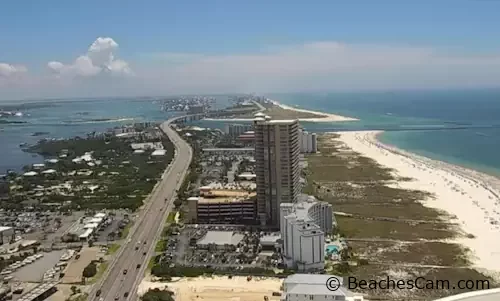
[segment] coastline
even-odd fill
[[[473,255],[470,259],[474,268],[483,270],[496,277],[500,270],[500,242],[498,238],[500,234],[500,209],[496,209],[500,203],[500,179],[480,172],[417,155],[380,142],[377,138],[383,131],[356,131],[354,132],[337,132],[340,136],[339,140],[354,151],[359,153],[376,161],[381,165],[393,169],[398,176],[413,178],[410,182],[398,182],[398,188],[422,190],[430,193],[435,196],[422,202],[424,206],[444,211],[454,216],[454,220],[458,222],[462,231],[475,237],[459,237],[452,240],[470,249]]]
[[[324,117],[314,118],[298,118],[299,121],[306,122],[313,122],[317,123],[322,122],[334,122],[353,121],[357,121],[360,119],[333,114],[323,112],[319,112],[305,109],[297,108],[282,104],[277,101],[269,99],[270,102],[284,110],[288,110],[292,111],[305,113],[319,115]],[[253,118],[226,118],[228,119],[220,118],[207,118],[203,120],[214,121],[218,121],[241,122],[249,122],[253,121]]]
[[[299,121],[316,122],[330,122],[353,121],[359,121],[359,119],[333,114],[305,109],[298,108],[289,106],[278,102],[274,100],[270,100],[274,105],[278,106],[283,109],[287,110],[291,110],[293,111],[314,114],[323,116],[325,117],[315,118],[309,118],[299,119]]]

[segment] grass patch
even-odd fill
[[[349,243],[357,257],[366,258],[372,265],[377,261],[396,264],[403,263],[409,263],[425,265],[457,267],[462,267],[471,264],[465,255],[470,252],[460,245],[452,243],[416,241],[414,242],[365,242],[353,241]]]
[[[128,235],[132,226],[133,226],[133,222],[131,220],[125,227],[121,233],[120,238],[123,239],[127,238]]]
[[[155,252],[162,252],[166,249],[167,243],[167,241],[163,239],[162,239],[158,241],[157,242],[155,246]]]
[[[121,245],[117,243],[112,243],[114,244],[109,245],[107,251],[106,250],[106,255],[112,255],[118,251],[121,246]]]
[[[153,267],[155,264],[155,259],[153,256],[148,262],[147,270],[148,268],[149,272]]]
[[[175,223],[175,218],[177,211],[173,211],[168,214],[166,222],[169,223]]]
[[[364,280],[368,281],[373,280],[380,280],[391,279],[396,281],[401,280],[406,281],[419,279],[418,283],[424,283],[427,281],[431,281],[435,288],[419,289],[378,289],[362,290],[356,289],[355,291],[371,296],[370,300],[434,300],[446,296],[467,292],[476,289],[459,289],[459,281],[463,280],[486,287],[488,286],[493,287],[493,280],[472,269],[466,268],[442,268],[436,269],[430,268],[406,267],[395,265],[388,266],[378,265],[368,265],[357,268],[350,274],[355,277],[357,281]],[[442,284],[442,281],[449,283],[449,286],[438,288],[438,279]]]
[[[403,222],[384,221],[374,220],[369,220],[340,216],[336,216],[338,227],[345,236],[349,238],[379,238],[384,239],[409,240],[415,240],[426,239],[430,240],[443,239],[447,239],[455,237],[456,233],[449,229],[448,224],[414,224]]]

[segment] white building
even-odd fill
[[[285,279],[283,283],[283,294],[281,298],[282,301],[329,301],[364,301],[363,297],[352,292],[343,286],[343,279],[340,277],[330,275],[312,274],[293,274]],[[341,285],[337,290],[332,283],[337,283]],[[338,281],[332,281],[332,278],[336,278]]]
[[[314,197],[305,195],[299,195],[297,203],[282,203],[280,206],[280,230],[283,243],[283,251],[284,261],[287,267],[291,268],[295,268],[301,271],[320,270],[324,269],[325,245],[325,233],[331,233],[335,222],[331,205],[325,202],[317,201]]]
[[[299,139],[301,147],[301,153],[316,153],[317,151],[317,137],[316,133],[310,133],[301,129],[299,131]]]
[[[14,238],[15,232],[13,228],[12,227],[0,226],[0,244],[9,243]]]

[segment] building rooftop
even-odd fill
[[[312,196],[305,194],[299,194],[297,198],[297,203],[284,203],[280,204],[280,207],[288,207],[293,208],[293,211],[289,214],[294,216],[298,220],[302,220],[307,222],[311,221],[308,214],[311,207],[321,202]]]
[[[266,123],[270,124],[285,125],[289,125],[297,122],[299,121],[295,119],[291,119],[289,120],[266,120]]]
[[[500,300],[500,288],[495,288],[497,289],[492,289],[484,290],[469,292],[452,296],[451,296],[436,300],[434,301],[493,301]]]
[[[205,198],[201,197],[199,198],[198,199],[198,203],[202,204],[206,204],[213,203],[213,204],[218,203],[241,203],[247,201],[249,201],[249,198],[245,198],[241,197],[237,198],[233,197],[229,197],[223,198],[225,197],[209,198]]]
[[[244,235],[236,233],[232,231],[208,231],[204,237],[197,242],[198,244],[203,245],[211,244],[222,245],[228,244],[231,245],[236,245],[243,240],[244,236]]]
[[[162,156],[166,154],[166,150],[162,149],[157,149],[150,155],[153,156]]]
[[[353,296],[353,293],[343,286],[336,290],[330,290],[327,286],[327,284],[333,276],[337,279],[341,285],[343,284],[343,279],[340,277],[330,275],[308,274],[294,274],[289,276],[284,280],[285,288],[286,289],[285,294],[293,294],[316,295],[346,296]]]
[[[264,236],[260,238],[260,243],[263,245],[273,245],[281,238],[281,234],[278,232],[274,233],[272,233],[268,235],[264,235]]]
[[[12,227],[4,226],[0,226],[0,232],[6,231],[12,229]]]

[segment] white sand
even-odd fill
[[[166,283],[142,281],[138,289],[138,294],[142,295],[150,289],[158,288],[162,289],[166,288],[175,293],[175,301],[203,301],[243,301],[264,300],[264,296],[268,296],[270,301],[277,301],[281,297],[273,297],[271,292],[279,292],[282,280],[275,278],[265,278],[253,277],[252,281],[247,281],[247,277],[234,277],[230,279],[227,277],[215,277],[211,278],[205,277],[198,277],[196,278],[185,278],[175,279],[171,282]]]
[[[382,165],[397,170],[397,175],[416,179],[409,182],[400,182],[399,187],[406,189],[415,189],[427,191],[434,194],[436,198],[424,201],[425,206],[443,210],[455,217],[466,233],[473,234],[475,238],[458,237],[455,241],[469,248],[474,253],[474,258],[470,258],[476,268],[486,270],[494,274],[500,273],[500,180],[492,176],[450,164],[430,159],[403,151],[393,147],[385,145],[376,140],[376,136],[382,132],[376,131],[365,131],[363,132],[340,132],[340,140],[353,150],[373,159]]]
[[[354,118],[337,115],[328,113],[320,112],[304,109],[297,108],[282,104],[277,101],[273,100],[270,100],[273,104],[282,108],[282,109],[291,110],[298,112],[308,113],[313,114],[324,116],[325,117],[315,118],[303,118],[299,119],[300,121],[315,122],[329,122],[352,121],[356,121],[359,119]]]
[[[299,118],[299,121],[314,122],[331,122],[352,121],[356,121],[359,119],[354,118],[337,115],[333,114],[302,109],[282,104],[277,101],[273,100],[269,100],[275,105],[281,107],[282,109],[289,110],[306,113],[314,114],[322,116],[318,118]],[[231,118],[227,119],[215,118],[207,118],[204,120],[215,121],[224,121],[239,122],[252,121],[254,118]]]

